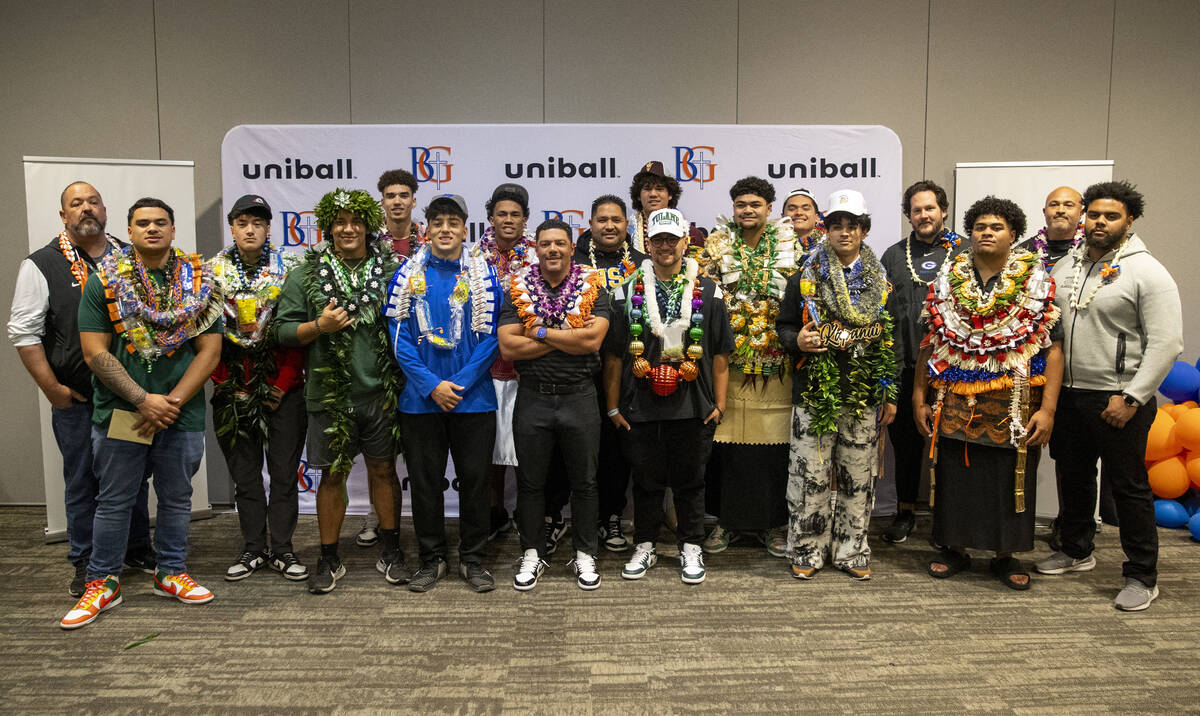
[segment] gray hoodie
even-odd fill
[[[1143,405],[1152,397],[1183,349],[1181,304],[1176,284],[1164,266],[1151,255],[1141,239],[1135,233],[1128,238],[1119,263],[1120,273],[1112,283],[1100,287],[1089,305],[1077,312],[1069,306],[1072,292],[1080,302],[1086,298],[1101,279],[1100,270],[1115,257],[1116,251],[1108,253],[1097,262],[1089,261],[1085,250],[1082,256],[1081,286],[1071,286],[1075,262],[1070,256],[1058,261],[1052,273],[1057,286],[1055,303],[1061,311],[1060,323],[1063,327],[1065,360],[1063,386],[1079,389],[1126,393]]]

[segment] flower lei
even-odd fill
[[[931,357],[928,363],[930,383],[938,392],[935,422],[946,392],[967,396],[967,406],[975,406],[975,395],[996,390],[1011,389],[1009,419],[1010,441],[1018,447],[1026,434],[1021,411],[1022,393],[1027,387],[1044,384],[1045,361],[1034,360],[1038,353],[1050,344],[1049,331],[1059,318],[1059,309],[1053,305],[1055,286],[1036,253],[1017,250],[1011,253],[995,289],[984,303],[980,303],[973,259],[969,252],[958,256],[950,271],[941,273],[929,290],[922,317],[930,328]],[[961,279],[966,272],[972,276],[971,283]]]
[[[1047,241],[1048,232],[1047,227],[1043,227],[1030,239],[1028,243],[1041,258],[1048,271],[1052,269],[1055,263],[1047,260],[1048,239]],[[1083,241],[1084,236],[1083,223],[1078,223],[1069,248],[1073,249]]]
[[[508,251],[501,252],[496,243],[494,229],[489,227],[476,245],[474,252],[482,256],[495,270],[502,282],[506,283],[514,276],[526,270],[536,260],[535,251],[535,242],[533,237],[527,230]]]
[[[355,330],[369,330],[374,341],[376,368],[381,381],[383,414],[388,415],[395,410],[403,383],[403,377],[391,355],[386,322],[377,319],[384,294],[381,283],[379,292],[365,297],[360,293],[355,300],[354,321],[343,330],[319,335],[317,341],[325,341],[327,360],[324,366],[314,368],[312,377],[318,380],[322,398],[321,409],[329,415],[331,424],[326,433],[333,458],[331,468],[334,472],[344,474],[351,469],[355,453],[351,446],[352,408],[349,397],[352,335]],[[303,284],[309,303],[319,311],[333,298],[350,313],[348,302],[338,295],[338,283],[333,278],[331,263],[337,259],[329,243],[323,242],[305,253],[303,260]],[[390,242],[379,242],[368,237],[368,246],[374,262],[370,271],[372,279],[376,279],[395,265]],[[393,422],[392,431],[393,438],[399,445],[399,426]]]
[[[65,228],[58,236],[58,247],[64,258],[70,264],[70,271],[79,287],[82,295],[90,270],[89,264],[85,260],[71,241]],[[105,236],[108,245],[112,251],[120,250],[121,246],[117,239],[106,232]]]
[[[896,400],[898,389],[896,383],[898,371],[893,345],[893,321],[883,308],[889,288],[881,265],[869,247],[864,244],[860,249],[860,257],[847,280],[832,246],[826,243],[816,248],[805,264],[800,285],[805,304],[804,321],[837,319],[859,328],[875,322],[882,328],[879,335],[868,342],[855,342],[844,348],[834,348],[821,353],[807,354],[800,362],[794,379],[801,382],[804,408],[810,419],[808,434],[819,436],[837,433],[837,419],[848,410],[856,418],[861,418],[868,410]]]
[[[104,287],[110,316],[117,334],[125,333],[129,354],[140,356],[149,371],[153,361],[162,356],[169,356],[183,343],[204,332],[221,316],[222,304],[214,287],[211,273],[198,254],[186,254],[172,247],[165,269],[166,283],[161,289],[151,279],[140,257],[131,246],[118,251],[112,251],[101,258],[97,269]]]
[[[543,326],[551,328],[580,328],[589,315],[603,285],[603,279],[600,271],[590,268],[586,269],[573,262],[561,285],[557,296],[551,297],[547,289],[538,264],[533,264],[528,271],[513,277],[510,294],[518,315],[526,327]]]
[[[438,348],[448,350],[454,349],[462,338],[464,307],[469,299],[471,306],[470,330],[477,333],[491,333],[491,317],[494,311],[494,296],[488,289],[490,269],[485,256],[480,252],[462,252],[459,259],[460,271],[448,302],[451,310],[449,338],[439,334],[440,329],[432,324],[426,297],[427,289],[425,270],[431,251],[429,244],[423,244],[418,252],[394,275],[389,289],[385,311],[388,316],[401,320],[407,319],[414,307],[422,340],[427,340]]]
[[[786,354],[778,340],[775,324],[788,277],[798,269],[795,258],[796,239],[788,220],[768,220],[757,245],[752,249],[745,244],[736,223],[722,216],[696,257],[708,275],[723,286],[736,343],[730,365],[747,376],[783,374],[786,368]]]
[[[941,246],[948,252],[938,273],[951,261],[953,249],[960,245],[962,238],[951,230],[945,229],[941,237]],[[912,233],[905,238],[905,256],[908,270],[911,278],[916,285],[929,286],[933,281],[926,281],[920,278],[913,265],[911,245]]]
[[[1072,280],[1069,295],[1069,303],[1071,308],[1077,311],[1086,309],[1091,303],[1099,289],[1114,282],[1120,274],[1120,261],[1128,242],[1128,236],[1119,246],[1114,257],[1110,262],[1106,262],[1100,270],[1100,280],[1095,284],[1086,299],[1082,299],[1082,284],[1087,281],[1083,276],[1084,253],[1086,245],[1082,243],[1076,244],[1066,256],[1073,261]]]
[[[645,277],[655,277],[652,260],[646,258],[632,280],[633,290],[628,305],[630,341],[627,351],[634,356],[631,371],[635,378],[649,377],[652,390],[659,396],[671,395],[677,389],[679,380],[693,381],[699,376],[699,366],[695,363],[703,357],[703,348],[700,344],[704,331],[700,324],[703,319],[703,305],[702,292],[697,275],[700,266],[694,259],[684,258],[685,270],[671,279],[669,314],[677,312],[664,323],[660,310],[656,290],[645,291]],[[647,328],[661,341],[660,364],[652,367],[644,355],[645,345],[641,337]],[[692,286],[691,301],[684,300],[687,286]]]
[[[637,267],[632,261],[630,255],[630,248],[629,241],[625,240],[622,244],[622,253],[620,263],[625,277],[629,276],[635,271]],[[594,236],[588,244],[588,256],[590,264],[593,268],[598,268],[598,264],[595,253],[595,243]]]
[[[645,235],[648,216],[644,210],[637,212],[633,228],[633,233],[631,241],[634,249],[641,253],[646,253],[646,239]]]

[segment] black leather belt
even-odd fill
[[[584,381],[573,383],[562,384],[550,383],[542,383],[526,380],[522,380],[519,384],[519,388],[546,395],[556,395],[582,393],[588,390],[594,389],[594,384],[590,381]]]

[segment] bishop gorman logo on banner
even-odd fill
[[[293,247],[309,247],[317,245],[322,239],[321,232],[317,225],[314,211],[281,211],[280,215],[284,226],[284,237],[282,243],[282,248]]]
[[[584,231],[588,227],[588,223],[585,219],[585,214],[582,210],[568,209],[555,211],[553,210],[543,210],[544,220],[553,219],[558,219],[569,225],[575,232],[574,240],[581,236]]]
[[[452,151],[449,146],[431,146],[427,147],[410,147],[412,159],[412,173],[419,183],[433,182],[436,188],[440,188],[443,184],[451,181],[453,164],[449,161]]]
[[[675,146],[675,178],[681,182],[698,182],[702,189],[704,184],[714,181],[716,162],[712,161],[715,154],[714,146]]]

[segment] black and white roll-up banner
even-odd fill
[[[716,216],[732,212],[728,190],[737,179],[752,175],[769,180],[777,190],[776,215],[782,211],[782,197],[795,187],[811,189],[825,210],[825,200],[834,190],[850,188],[863,192],[874,220],[869,243],[881,250],[902,234],[898,204],[902,189],[902,149],[896,133],[884,126],[563,124],[514,124],[510,125],[242,125],[229,130],[222,145],[223,215],[239,196],[250,192],[264,196],[276,211],[271,236],[285,248],[299,249],[321,240],[311,210],[322,194],[336,187],[369,189],[375,195],[377,178],[388,169],[406,169],[419,181],[417,221],[422,208],[435,196],[449,193],[462,195],[469,203],[470,242],[476,241],[487,227],[484,205],[497,184],[516,181],[530,191],[530,228],[548,217],[560,218],[581,232],[586,229],[592,200],[606,193],[628,198],[633,175],[649,161],[660,161],[683,188],[679,208],[690,221],[705,230],[713,226]]]

